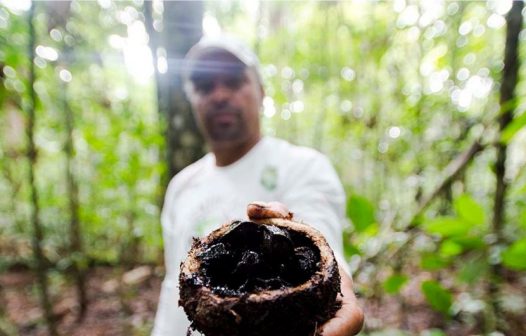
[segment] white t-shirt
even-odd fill
[[[315,227],[324,235],[342,264],[342,233],[345,220],[345,196],[343,188],[333,167],[324,155],[310,148],[295,146],[285,141],[269,137],[263,137],[247,154],[237,161],[227,167],[216,167],[213,153],[208,154],[176,175],[169,183],[161,216],[163,231],[165,253],[166,275],[162,285],[159,303],[152,336],[185,336],[190,323],[183,309],[178,306],[179,294],[178,284],[179,268],[191,245],[192,237],[202,237],[226,222],[235,219],[245,219],[247,204],[254,201],[278,201],[284,203],[294,215],[294,220],[300,220]]]

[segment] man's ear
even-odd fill
[[[183,85],[183,90],[185,94],[187,99],[191,102],[193,97],[194,91],[194,87],[192,82],[190,81],[185,81]]]

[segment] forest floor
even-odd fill
[[[64,281],[62,276],[51,277],[53,290],[54,310],[59,322],[58,327],[60,335],[77,336],[121,335],[138,336],[150,334],[156,310],[162,278],[162,270],[146,266],[141,266],[129,271],[108,267],[98,267],[90,271],[88,277],[88,295],[90,302],[84,318],[81,322],[76,321],[77,311],[74,287]],[[384,335],[434,335],[426,330],[439,329],[450,335],[471,335],[475,333],[465,322],[454,320],[445,321],[438,313],[431,310],[425,303],[418,286],[410,284],[404,289],[402,297],[386,296],[380,301],[359,299],[366,315],[365,334]],[[8,331],[7,335],[42,336],[47,334],[42,322],[42,315],[38,305],[34,277],[28,270],[6,272],[0,276],[0,315],[0,336],[3,330]],[[526,335],[525,325],[519,321],[517,335]],[[404,334],[397,330],[405,330]]]

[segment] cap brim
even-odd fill
[[[215,67],[224,67],[224,63],[219,62],[215,63],[209,60],[205,62],[199,61],[205,56],[211,53],[218,52],[226,52],[234,57],[247,67],[255,69],[258,79],[260,78],[259,69],[259,62],[257,56],[239,40],[227,35],[228,36],[214,37],[203,37],[197,44],[193,46],[185,56],[182,75],[184,80],[189,80],[196,67],[199,67],[205,70],[213,71]]]

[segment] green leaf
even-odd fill
[[[471,196],[467,194],[463,194],[454,200],[454,207],[458,215],[463,219],[475,225],[479,225],[485,223],[485,215],[484,210]]]
[[[374,207],[370,201],[363,197],[358,195],[353,195],[348,199],[347,206],[347,215],[351,220],[357,232],[362,232],[366,230],[369,226],[375,223],[375,211]]]
[[[393,274],[383,283],[384,291],[385,289],[386,293],[393,294],[397,294],[401,289],[406,282],[407,282],[408,278],[407,276],[399,274]]]
[[[362,232],[361,233],[367,236],[376,236],[379,232],[379,226],[376,222],[371,225],[370,225]]]
[[[465,235],[471,230],[472,224],[458,218],[448,217],[438,217],[423,225],[425,231],[430,234],[435,234],[443,237],[460,236]]]
[[[421,256],[420,265],[422,269],[427,270],[438,270],[443,268],[449,265],[450,262],[442,257],[438,255],[434,254],[425,254]]]
[[[474,285],[477,281],[485,278],[484,276],[488,269],[488,264],[484,258],[479,258],[474,260],[466,260],[461,262],[460,268],[458,272],[458,280],[459,280],[469,285]]]
[[[350,243],[344,243],[344,254],[346,258],[349,258],[354,255],[359,254],[357,255],[361,254],[361,251],[354,245]]]
[[[461,245],[452,240],[444,240],[441,245],[439,252],[440,255],[446,258],[451,257],[458,255],[463,252],[463,249]]]
[[[526,238],[521,239],[515,242],[505,250],[504,250],[502,254],[502,258],[503,264],[507,267],[511,269],[518,270],[526,270]]]
[[[501,134],[501,141],[504,143],[509,143],[512,139],[520,130],[526,126],[526,112],[525,112],[521,114],[521,115],[514,118],[511,123],[508,124]]]
[[[450,308],[452,304],[452,296],[450,292],[442,287],[438,282],[431,280],[429,281],[424,281],[422,284],[421,289],[426,298],[426,299],[433,309],[445,314],[448,314]]]
[[[484,249],[488,246],[487,245],[481,237],[475,236],[464,236],[460,237],[452,237],[451,240],[458,244],[462,246],[464,250],[479,250]]]

